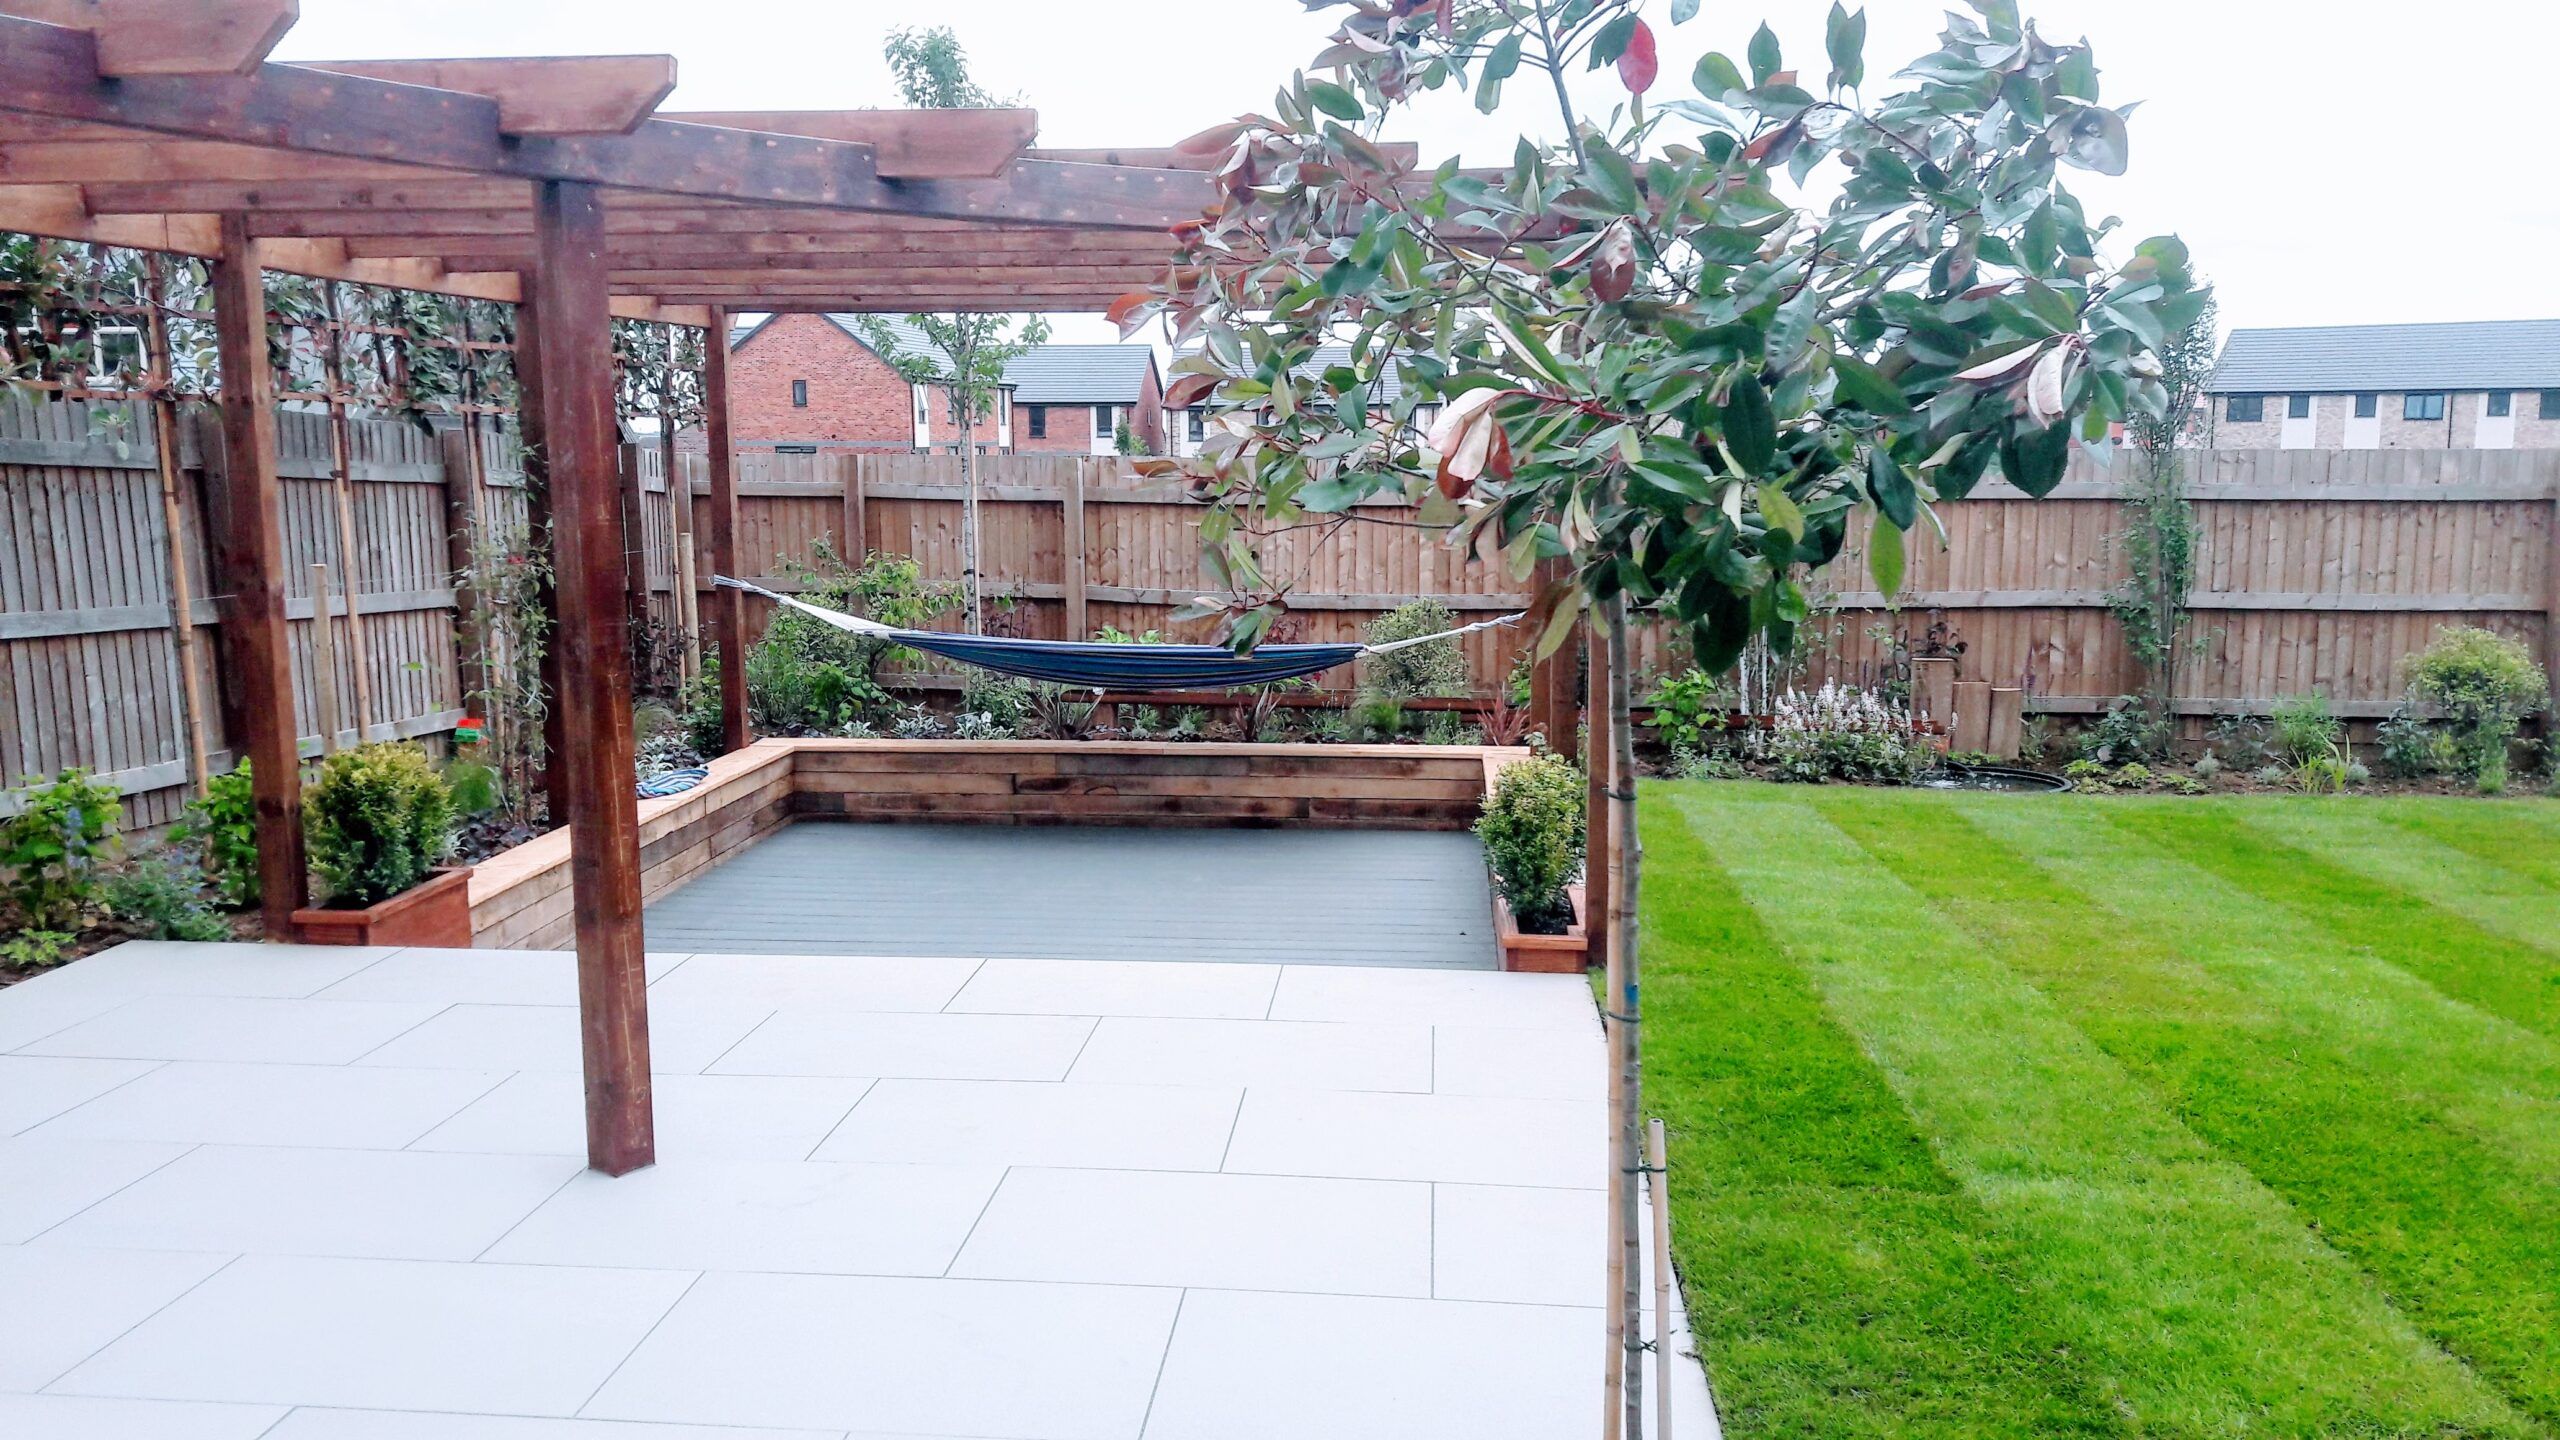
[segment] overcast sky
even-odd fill
[[[2560,316],[2560,186],[2553,182],[2550,62],[2560,51],[2560,7],[2534,0],[2437,0],[2421,5],[2295,0],[2029,0],[2026,10],[2050,39],[2093,39],[2107,102],[2144,101],[2132,120],[2132,171],[2118,180],[2065,171],[2092,214],[2122,215],[2128,237],[2178,231],[2219,290],[2225,327]],[[680,85],[668,108],[854,108],[898,103],[879,52],[885,32],[899,23],[954,27],[982,83],[1039,109],[1042,143],[1066,146],[1166,144],[1265,100],[1339,20],[1289,0],[746,0],[705,6],[700,0],[302,0],[302,19],[276,54],[279,60],[664,51],[678,57]],[[1759,20],[1771,21],[1791,63],[1818,77],[1825,0],[1708,0],[1697,20],[1665,30],[1666,0],[1647,5],[1665,39],[1659,96],[1684,92],[1695,55],[1711,47],[1737,56]],[[1397,118],[1389,137],[1419,141],[1425,158],[1503,159],[1518,131],[1556,133],[1534,87],[1517,83],[1495,118],[1436,98]],[[1877,78],[1929,47],[1942,7],[1908,0],[1871,0],[1868,69]],[[1061,323],[1058,339],[1111,339],[1098,317]],[[1603,104],[1616,89],[1604,73],[1576,87]]]

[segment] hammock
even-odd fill
[[[1358,658],[1448,639],[1519,620],[1519,614],[1502,616],[1436,634],[1371,645],[1356,642],[1264,645],[1245,656],[1215,645],[1047,641],[905,629],[818,606],[729,577],[714,576],[715,584],[758,595],[851,633],[867,635],[1000,673],[1095,690],[1142,691],[1260,685],[1311,675]]]

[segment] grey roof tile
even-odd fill
[[[2236,329],[2229,334],[2207,390],[2216,393],[2280,393],[2524,389],[2560,388],[2560,319],[2385,325]]]

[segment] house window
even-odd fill
[[[2546,420],[2560,420],[2560,390],[2542,390],[2539,396],[2539,418]]]
[[[1197,445],[1205,440],[1205,411],[1197,407],[1186,411],[1188,440]]]
[[[1108,405],[1093,406],[1094,434],[1097,439],[1110,438],[1116,434],[1116,408]]]
[[[2226,421],[2238,423],[2260,422],[2264,418],[2263,395],[2235,395],[2227,396],[2226,407]]]
[[[1035,439],[1047,438],[1047,421],[1046,406],[1030,405],[1023,407],[1028,437]]]
[[[2509,417],[2512,413],[2512,392],[2500,391],[2487,392],[2485,414],[2491,418]]]
[[[2300,394],[2288,397],[2287,417],[2294,419],[2309,418],[2311,413],[2311,396]]]
[[[2445,413],[2445,395],[2441,392],[2409,393],[2404,396],[2404,419],[2414,421],[2430,421],[2443,420]]]
[[[790,383],[791,402],[794,408],[808,408],[808,382],[804,379],[795,379]]]
[[[2358,393],[2354,398],[2354,414],[2356,418],[2375,418],[2377,414],[2378,396],[2375,392]]]

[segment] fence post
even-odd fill
[[[639,444],[626,442],[615,444],[616,463],[622,477],[623,521],[621,528],[628,611],[633,627],[645,626],[650,620],[649,604],[653,587],[648,560],[648,523],[643,451]]]
[[[1062,495],[1062,596],[1064,604],[1064,639],[1079,642],[1089,638],[1087,583],[1087,537],[1084,504],[1087,471],[1093,462],[1079,459],[1072,464]]]
[[[463,427],[439,434],[445,503],[445,553],[454,593],[457,624],[467,638],[456,649],[466,708],[474,695],[484,695],[492,688],[488,671],[490,660],[488,626],[475,583],[476,567],[475,547],[480,529],[479,493],[482,483],[477,414],[469,414]]]
[[[336,655],[333,589],[329,568],[324,562],[309,565],[310,586],[313,609],[311,640],[314,696],[318,713],[320,753],[325,756],[337,754],[342,717],[339,701]],[[359,718],[358,742],[363,743],[362,722]]]
[[[2549,706],[2544,715],[2543,733],[2546,738],[2560,736],[2560,464],[2546,464],[2542,467],[2552,492],[2552,503],[2545,516],[2544,543],[2546,552],[2545,595],[2544,667],[2550,685]]]
[[[851,452],[838,452],[836,457],[843,468],[843,546],[841,557],[849,566],[858,569],[864,561],[868,543],[865,508],[863,462],[865,457]]]

